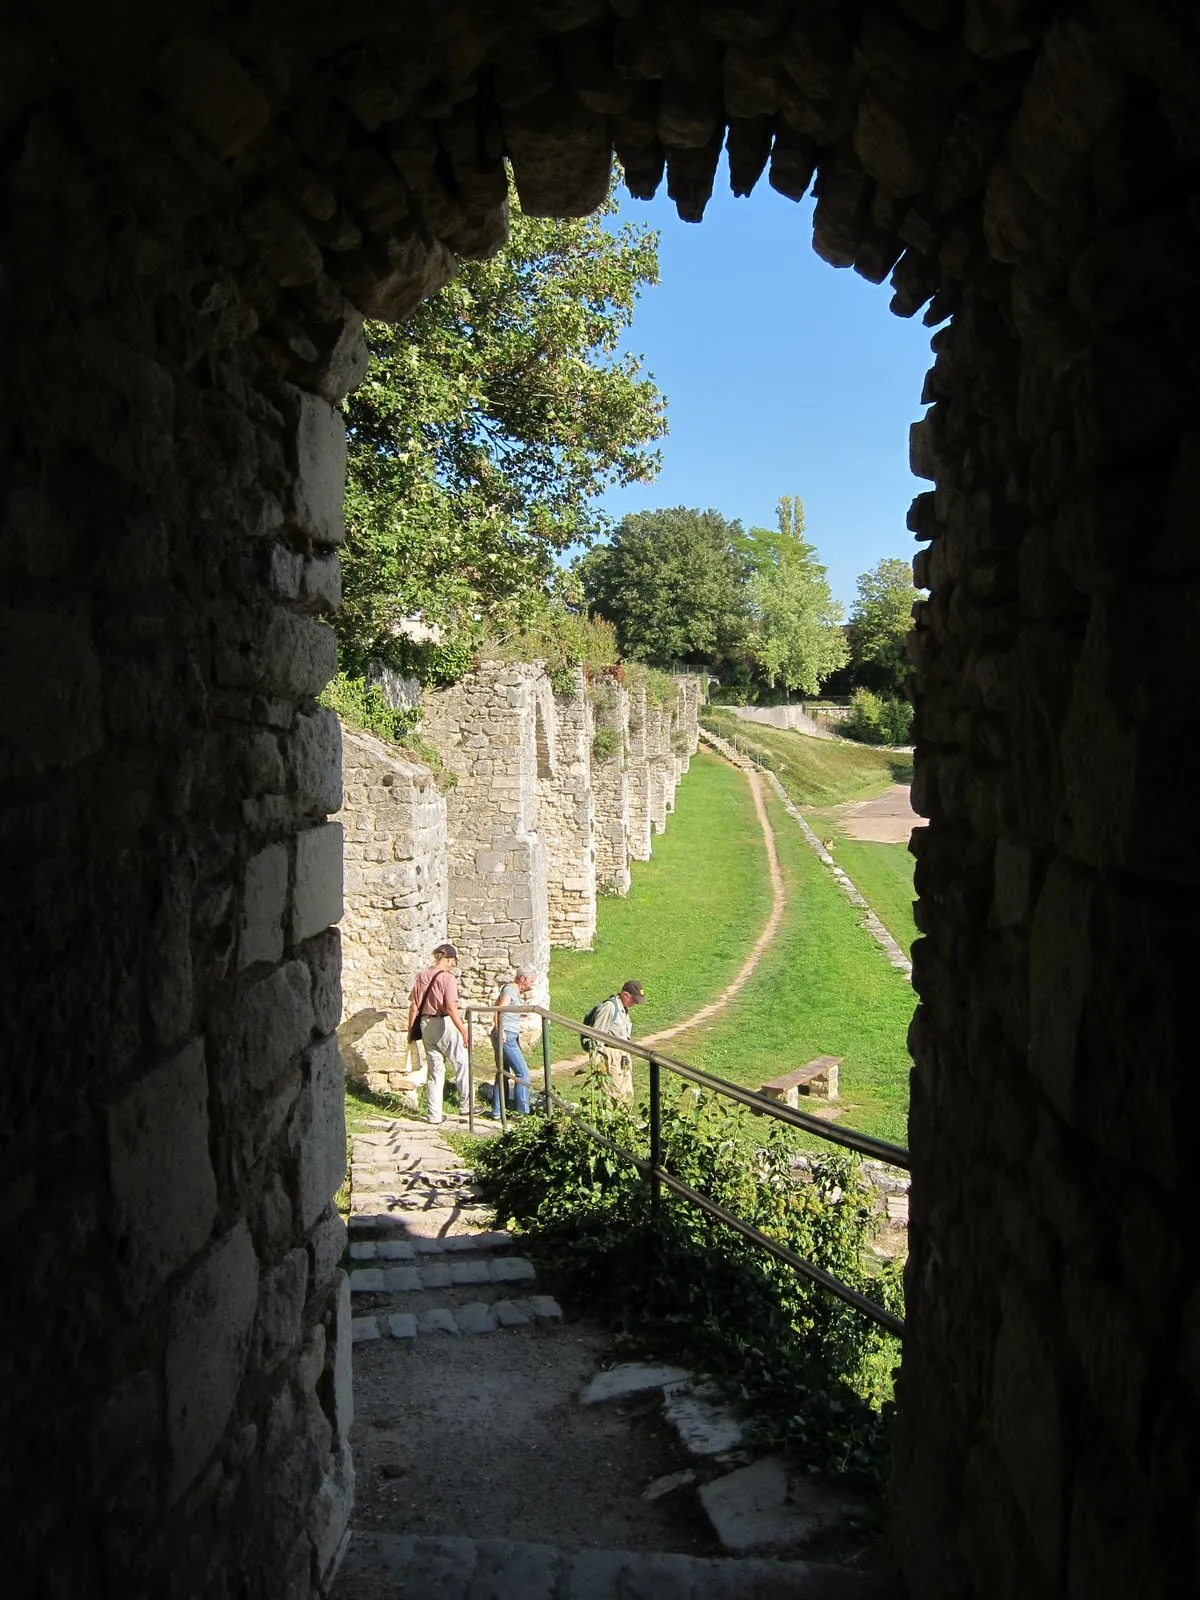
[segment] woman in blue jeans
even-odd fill
[[[529,1081],[531,1075],[520,1046],[519,1031],[521,1016],[517,1010],[501,1011],[498,1018],[504,1074],[506,1108],[519,1117],[530,1113]],[[502,1007],[519,1006],[532,989],[537,976],[532,968],[522,967],[516,973],[513,981],[502,985],[497,1002]],[[494,1086],[484,1085],[484,1094],[492,1100],[491,1118],[499,1120],[501,1113]],[[493,1028],[492,1039],[495,1044],[496,1032]]]

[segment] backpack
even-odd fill
[[[594,1026],[599,1012],[603,1005],[610,999],[616,998],[616,996],[610,996],[591,1007],[584,1015],[582,1019],[583,1023],[588,1026]],[[585,1052],[589,1053],[594,1049],[601,1048],[600,1042],[586,1035],[580,1034],[580,1043]]]

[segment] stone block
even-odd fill
[[[232,686],[268,689],[288,700],[316,697],[337,671],[336,638],[328,624],[276,607],[249,654],[225,654],[221,661],[221,679]]]
[[[347,1226],[334,1206],[329,1204],[310,1233],[309,1244],[312,1255],[314,1288],[319,1291],[330,1283],[346,1248]]]
[[[387,1321],[389,1335],[395,1339],[412,1340],[417,1337],[417,1317],[410,1313],[395,1313],[388,1316]]]
[[[312,998],[315,1031],[320,1034],[332,1033],[339,1024],[342,1014],[342,951],[341,936],[338,928],[330,928],[307,941],[299,953],[308,965],[312,979]]]
[[[492,1279],[497,1282],[532,1282],[537,1275],[532,1263],[527,1258],[514,1257],[496,1259],[491,1264]]]
[[[244,968],[258,962],[277,962],[283,954],[283,915],[286,903],[288,883],[288,857],[284,844],[273,844],[254,855],[247,863],[243,893],[243,910],[238,952],[238,966]]]
[[[444,1288],[451,1286],[450,1266],[443,1262],[432,1262],[427,1264],[423,1264],[420,1269],[421,1284],[424,1289]]]
[[[335,552],[305,561],[299,580],[300,596],[311,609],[334,615],[341,607],[341,586],[340,559]]]
[[[380,1259],[407,1261],[415,1260],[416,1250],[413,1244],[402,1240],[380,1241],[373,1248]]]
[[[308,1229],[324,1211],[344,1180],[345,1164],[344,1070],[336,1038],[330,1037],[312,1049],[306,1063],[307,1082],[293,1119],[292,1140],[297,1172],[297,1196],[303,1228]]]
[[[169,1498],[174,1503],[190,1485],[220,1442],[236,1403],[258,1298],[258,1266],[248,1228],[242,1220],[220,1239],[183,1283],[170,1309],[165,1366],[168,1435],[171,1459]]]
[[[337,811],[342,803],[342,743],[340,726],[336,713],[324,706],[313,711],[301,714],[288,744],[288,760],[295,789],[296,805],[305,816],[325,815]]]
[[[329,1470],[310,1506],[307,1522],[307,1531],[311,1540],[322,1592],[327,1592],[327,1585],[332,1579],[347,1530],[354,1500],[354,1470],[349,1449],[342,1448],[329,1458]]]
[[[311,1037],[313,1022],[310,972],[302,961],[289,961],[268,976],[246,986],[233,1004],[230,1031],[217,1042],[221,1071],[256,1088],[263,1088],[278,1079]]]
[[[469,1285],[490,1282],[489,1263],[485,1260],[451,1261],[449,1267],[451,1283],[455,1285]],[[494,1267],[502,1266],[503,1262],[495,1262]]]
[[[689,1381],[691,1374],[685,1369],[667,1365],[640,1363],[623,1363],[594,1377],[582,1393],[580,1403],[584,1405],[592,1405],[618,1399],[624,1399],[679,1385]]]
[[[458,1335],[460,1331],[453,1313],[447,1309],[438,1308],[422,1312],[418,1320],[419,1331],[423,1333],[444,1333]]]
[[[216,1182],[209,1153],[208,1084],[202,1043],[197,1040],[134,1086],[109,1111],[107,1120],[108,1160],[119,1240],[119,1271],[125,1296],[134,1307],[144,1304],[168,1276],[205,1244],[211,1233],[217,1206]]]
[[[460,1332],[471,1334],[489,1333],[496,1330],[498,1324],[490,1306],[482,1302],[468,1302],[456,1310],[455,1319]]]
[[[785,1463],[778,1458],[766,1457],[700,1487],[699,1499],[723,1548],[732,1555],[780,1554],[805,1548],[816,1539],[837,1533],[865,1510],[862,1499],[826,1484],[790,1479]]]
[[[384,1288],[387,1292],[418,1292],[422,1286],[420,1270],[414,1265],[403,1265],[388,1268],[383,1272]]]
[[[350,1287],[354,1293],[381,1293],[384,1288],[384,1274],[382,1269],[377,1267],[370,1267],[351,1270],[349,1277]]]
[[[302,832],[296,839],[296,858],[291,935],[292,943],[299,943],[338,922],[343,914],[342,885],[342,828],[340,823],[331,822]]]
[[[330,1374],[331,1422],[336,1438],[343,1443],[348,1439],[354,1416],[352,1366],[351,1354],[354,1319],[351,1312],[350,1282],[345,1274],[339,1274],[332,1331],[328,1346],[327,1365]]]
[[[346,435],[341,413],[327,401],[313,394],[296,391],[297,409],[293,495],[293,513],[296,524],[318,543],[337,547],[345,541],[344,490],[346,471]]]
[[[697,1458],[720,1456],[741,1447],[745,1438],[744,1425],[719,1398],[716,1391],[706,1388],[671,1392],[666,1397],[663,1408],[664,1417],[671,1424],[688,1454]]]
[[[308,1255],[306,1250],[298,1248],[289,1252],[282,1262],[263,1277],[260,1290],[258,1314],[258,1331],[263,1364],[269,1369],[291,1352],[299,1342],[308,1278]]]
[[[377,1316],[372,1315],[352,1318],[351,1325],[352,1344],[380,1339],[381,1335]]]
[[[516,1302],[508,1300],[500,1300],[493,1302],[491,1309],[500,1327],[513,1327],[528,1326],[532,1319],[531,1315],[519,1307]]]

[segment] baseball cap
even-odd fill
[[[622,985],[622,992],[626,993],[639,1001],[644,1000],[645,996],[643,987],[641,983],[635,980],[626,980]]]

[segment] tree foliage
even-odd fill
[[[343,607],[338,625],[344,666],[357,671],[370,655],[404,656],[396,626],[412,614],[461,633],[500,620],[509,625],[544,595],[556,555],[596,531],[595,499],[607,487],[652,479],[660,463],[654,442],[665,433],[665,402],[638,357],[618,352],[642,287],[658,282],[657,233],[637,225],[608,226],[614,200],[588,219],[562,221],[525,218],[512,197],[512,239],[491,261],[465,263],[449,285],[400,324],[367,324],[372,360],[366,379],[346,403],[349,449]]]
[[[907,635],[911,628],[912,605],[920,596],[913,584],[911,564],[901,558],[885,558],[857,579],[858,596],[851,615],[852,655],[857,681],[865,687],[891,697],[903,697],[912,671],[907,651]]]
[[[721,663],[743,646],[747,617],[743,562],[735,543],[743,537],[740,524],[728,521],[716,511],[679,507],[631,514],[622,520],[609,543],[594,547],[576,566],[587,604],[615,626],[622,656],[667,668],[679,661]]]
[[[824,679],[847,660],[847,646],[840,626],[844,612],[830,591],[825,568],[816,559],[816,549],[804,539],[804,512],[799,496],[781,496],[777,506],[778,530],[751,530],[750,540],[756,548],[749,561],[748,601],[751,618],[750,649],[769,687],[779,684],[807,695],[815,695]]]

